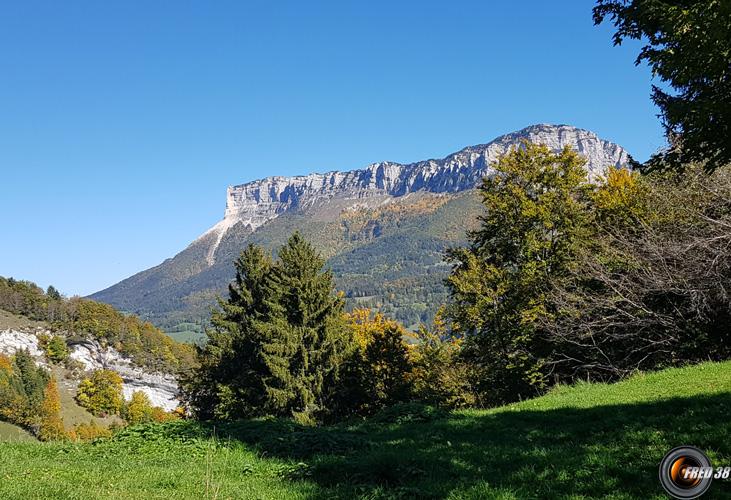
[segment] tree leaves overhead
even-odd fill
[[[656,85],[652,86],[652,99],[660,109],[670,148],[666,153],[655,156],[648,164],[654,168],[670,167],[679,168],[690,162],[704,162],[707,170],[712,171],[731,162],[731,2],[724,0],[599,0],[593,11],[595,25],[608,18],[616,28],[613,39],[616,46],[626,39],[642,40],[645,44],[636,59],[636,65],[646,61],[656,76],[673,88],[675,92],[669,92]]]

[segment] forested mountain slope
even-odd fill
[[[376,163],[360,170],[291,177],[273,177],[228,188],[225,217],[176,256],[90,296],[125,311],[132,312],[171,332],[182,329],[200,330],[218,294],[225,294],[226,286],[233,276],[232,262],[248,242],[259,244],[270,250],[279,247],[293,231],[298,230],[323,253],[335,275],[337,286],[344,291],[351,307],[357,304],[374,307],[410,326],[430,321],[447,294],[442,282],[448,269],[443,260],[444,250],[465,240],[466,231],[474,227],[481,206],[474,189],[485,175],[489,175],[492,162],[511,148],[527,141],[546,144],[555,151],[569,145],[587,158],[587,168],[591,176],[600,175],[606,167],[626,165],[629,156],[620,146],[601,139],[591,132],[564,125],[535,125],[481,145],[468,147],[441,160],[428,160],[406,165],[389,162]]]

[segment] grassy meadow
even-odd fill
[[[118,433],[113,439],[87,443],[5,442],[0,447],[0,498],[14,499],[43,498],[223,498],[499,498],[503,499],[566,498],[665,499],[657,480],[657,467],[663,455],[676,445],[691,444],[706,450],[714,464],[731,464],[731,363],[710,363],[636,376],[616,384],[586,384],[557,388],[546,396],[486,411],[470,410],[447,413],[417,405],[404,405],[390,409],[369,420],[333,426],[304,427],[282,420],[255,420],[216,425],[185,422],[132,427]],[[731,498],[731,482],[715,481],[707,498]]]

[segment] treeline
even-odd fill
[[[233,419],[266,416],[290,416],[301,423],[313,423],[371,414],[387,406],[415,400],[458,407],[474,403],[467,366],[459,359],[459,341],[449,338],[445,331],[431,332],[424,329],[412,335],[398,323],[362,309],[345,314],[343,294],[335,292],[332,272],[324,270],[324,259],[296,232],[279,251],[276,261],[260,247],[250,244],[235,263],[236,278],[229,288],[229,300],[220,302],[220,310],[214,313],[207,343],[199,351],[200,368],[182,384],[186,402],[196,416],[203,419]]]
[[[195,351],[191,346],[176,342],[149,322],[142,321],[135,316],[122,314],[112,306],[79,297],[65,298],[52,286],[45,291],[31,282],[0,277],[0,309],[35,320],[48,322],[52,329],[86,337],[90,336],[128,356],[138,365],[153,370],[172,373],[188,370],[195,363]]]
[[[641,174],[611,167],[602,178],[588,179],[582,156],[568,148],[555,154],[546,147],[527,143],[503,156],[480,188],[484,209],[478,229],[469,233],[469,245],[447,252],[452,271],[446,282],[450,299],[432,328],[409,333],[398,323],[359,309],[345,314],[343,293],[336,293],[331,271],[325,271],[323,258],[296,232],[274,260],[258,246],[249,246],[236,262],[236,279],[229,289],[229,298],[213,316],[207,344],[199,351],[200,369],[184,385],[188,405],[199,418],[230,419],[274,415],[311,423],[367,415],[397,403],[420,402],[450,407],[495,405],[537,395],[556,384],[589,379],[606,381],[619,379],[637,370],[650,370],[707,360],[729,359],[731,350],[728,325],[731,315],[731,171],[725,167],[710,175],[691,165],[684,172]]]

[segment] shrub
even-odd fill
[[[151,410],[151,418],[153,422],[162,423],[178,420],[181,418],[177,412],[168,412],[161,408],[162,407],[153,406]]]
[[[476,376],[470,364],[461,357],[461,350],[462,340],[449,335],[441,318],[441,314],[437,312],[434,329],[430,330],[423,326],[414,334],[415,343],[409,345],[409,355],[413,368],[410,375],[415,399],[425,403],[452,408],[460,408],[473,406],[477,402],[474,380]]]
[[[82,423],[76,425],[73,430],[68,435],[71,440],[78,441],[90,441],[102,438],[110,438],[112,434],[111,430],[99,424],[92,419],[88,424]]]
[[[410,371],[411,365],[405,340],[408,334],[400,324],[379,314],[373,314],[369,309],[357,309],[345,315],[351,329],[354,340],[355,348],[344,366],[340,387],[335,406],[339,416],[371,414],[381,408],[407,400],[411,397]]]
[[[66,362],[69,358],[70,352],[65,340],[63,337],[56,335],[50,337],[43,335],[39,337],[39,343],[45,354],[47,359],[51,362],[60,364]]]
[[[604,380],[617,379],[639,370],[648,370],[707,360],[724,360],[731,356],[731,295],[731,168],[719,168],[712,176],[702,172],[701,167],[688,165],[683,174],[654,174],[638,177],[631,182],[617,182],[617,175],[611,173],[597,192],[597,229],[585,252],[580,255],[579,263],[564,280],[556,282],[544,302],[553,313],[542,319],[543,337],[553,348],[545,363],[554,376],[566,381],[589,378]],[[604,203],[605,199],[619,200],[613,204]]]
[[[148,396],[142,391],[135,391],[132,396],[130,401],[124,405],[123,417],[129,425],[134,425],[149,422],[153,420],[153,416],[152,414],[153,408]]]
[[[129,425],[135,425],[145,423],[153,422],[162,423],[180,419],[178,414],[171,412],[167,412],[163,409],[157,406],[153,406],[148,396],[142,391],[135,391],[132,395],[131,400],[124,405],[122,416]]]
[[[117,373],[111,370],[97,370],[92,373],[91,377],[83,379],[78,386],[77,400],[80,405],[88,410],[93,414],[97,416],[115,415],[119,413],[122,408],[124,400],[122,394],[122,388],[123,380]]]

